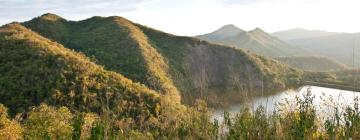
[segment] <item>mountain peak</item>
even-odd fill
[[[300,31],[306,31],[307,29],[302,28],[298,27],[296,28],[291,29],[289,30]]]
[[[236,33],[241,32],[245,31],[239,28],[233,24],[228,24],[223,26],[222,27],[215,31],[216,32],[238,32]]]
[[[228,24],[223,26],[219,29],[229,29],[242,30],[233,24]]]
[[[258,27],[252,30],[248,32],[250,33],[257,34],[269,34],[267,33],[263,30],[260,28]]]
[[[55,14],[51,13],[46,13],[42,15],[38,18],[46,20],[53,21],[65,20],[65,19]]]
[[[213,36],[225,37],[234,36],[242,32],[246,32],[245,31],[239,28],[232,24],[228,24],[223,26],[222,27],[215,31],[208,34],[208,35]]]
[[[262,28],[257,27],[251,31],[260,32],[266,32],[261,29]]]
[[[301,28],[297,27],[299,28],[288,29],[290,30],[278,31],[281,32],[285,32],[298,33],[306,32],[310,32],[312,30],[303,29],[305,28]]]

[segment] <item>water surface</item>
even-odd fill
[[[212,118],[221,121],[223,120],[223,116],[224,110],[232,114],[239,112],[243,107],[249,107],[253,111],[257,109],[260,105],[264,107],[267,113],[271,113],[278,107],[279,103],[283,103],[287,102],[291,105],[295,105],[296,101],[296,97],[304,97],[301,95],[306,94],[310,91],[311,95],[315,97],[313,103],[317,110],[318,117],[326,117],[326,114],[331,114],[334,110],[334,106],[342,108],[349,105],[353,105],[355,97],[360,96],[360,92],[358,92],[328,88],[321,87],[315,86],[304,86],[296,90],[289,90],[277,93],[273,95],[260,97],[256,97],[251,99],[247,99],[247,102],[242,103],[233,105],[228,108],[224,109],[216,109],[213,114]]]

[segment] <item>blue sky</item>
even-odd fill
[[[259,27],[266,31],[271,32],[299,27],[309,29],[314,29],[341,32],[360,32],[360,21],[358,17],[360,3],[359,0],[80,0],[0,0],[0,24],[5,24],[14,21],[25,21],[48,12],[56,14],[70,20],[79,20],[95,16],[122,16],[138,23],[171,33],[179,35],[186,35],[190,36],[210,32],[226,24],[233,24],[245,30],[250,30]]]

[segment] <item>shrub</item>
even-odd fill
[[[57,109],[53,107],[47,106],[46,104],[42,104],[38,107],[36,107],[31,110],[28,117],[25,121],[24,128],[25,126],[25,138],[28,139],[57,139],[62,140],[60,139],[66,140],[71,139],[73,130],[72,123],[73,116],[71,112],[65,107],[61,107]]]

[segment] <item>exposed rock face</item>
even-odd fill
[[[224,50],[215,48],[211,48],[205,45],[201,44],[191,48],[188,57],[189,68],[193,82],[194,88],[205,88],[215,86],[243,87],[253,81],[249,79],[254,78],[251,73],[258,70],[250,64],[240,60],[245,60],[237,52],[230,49],[228,50]]]

